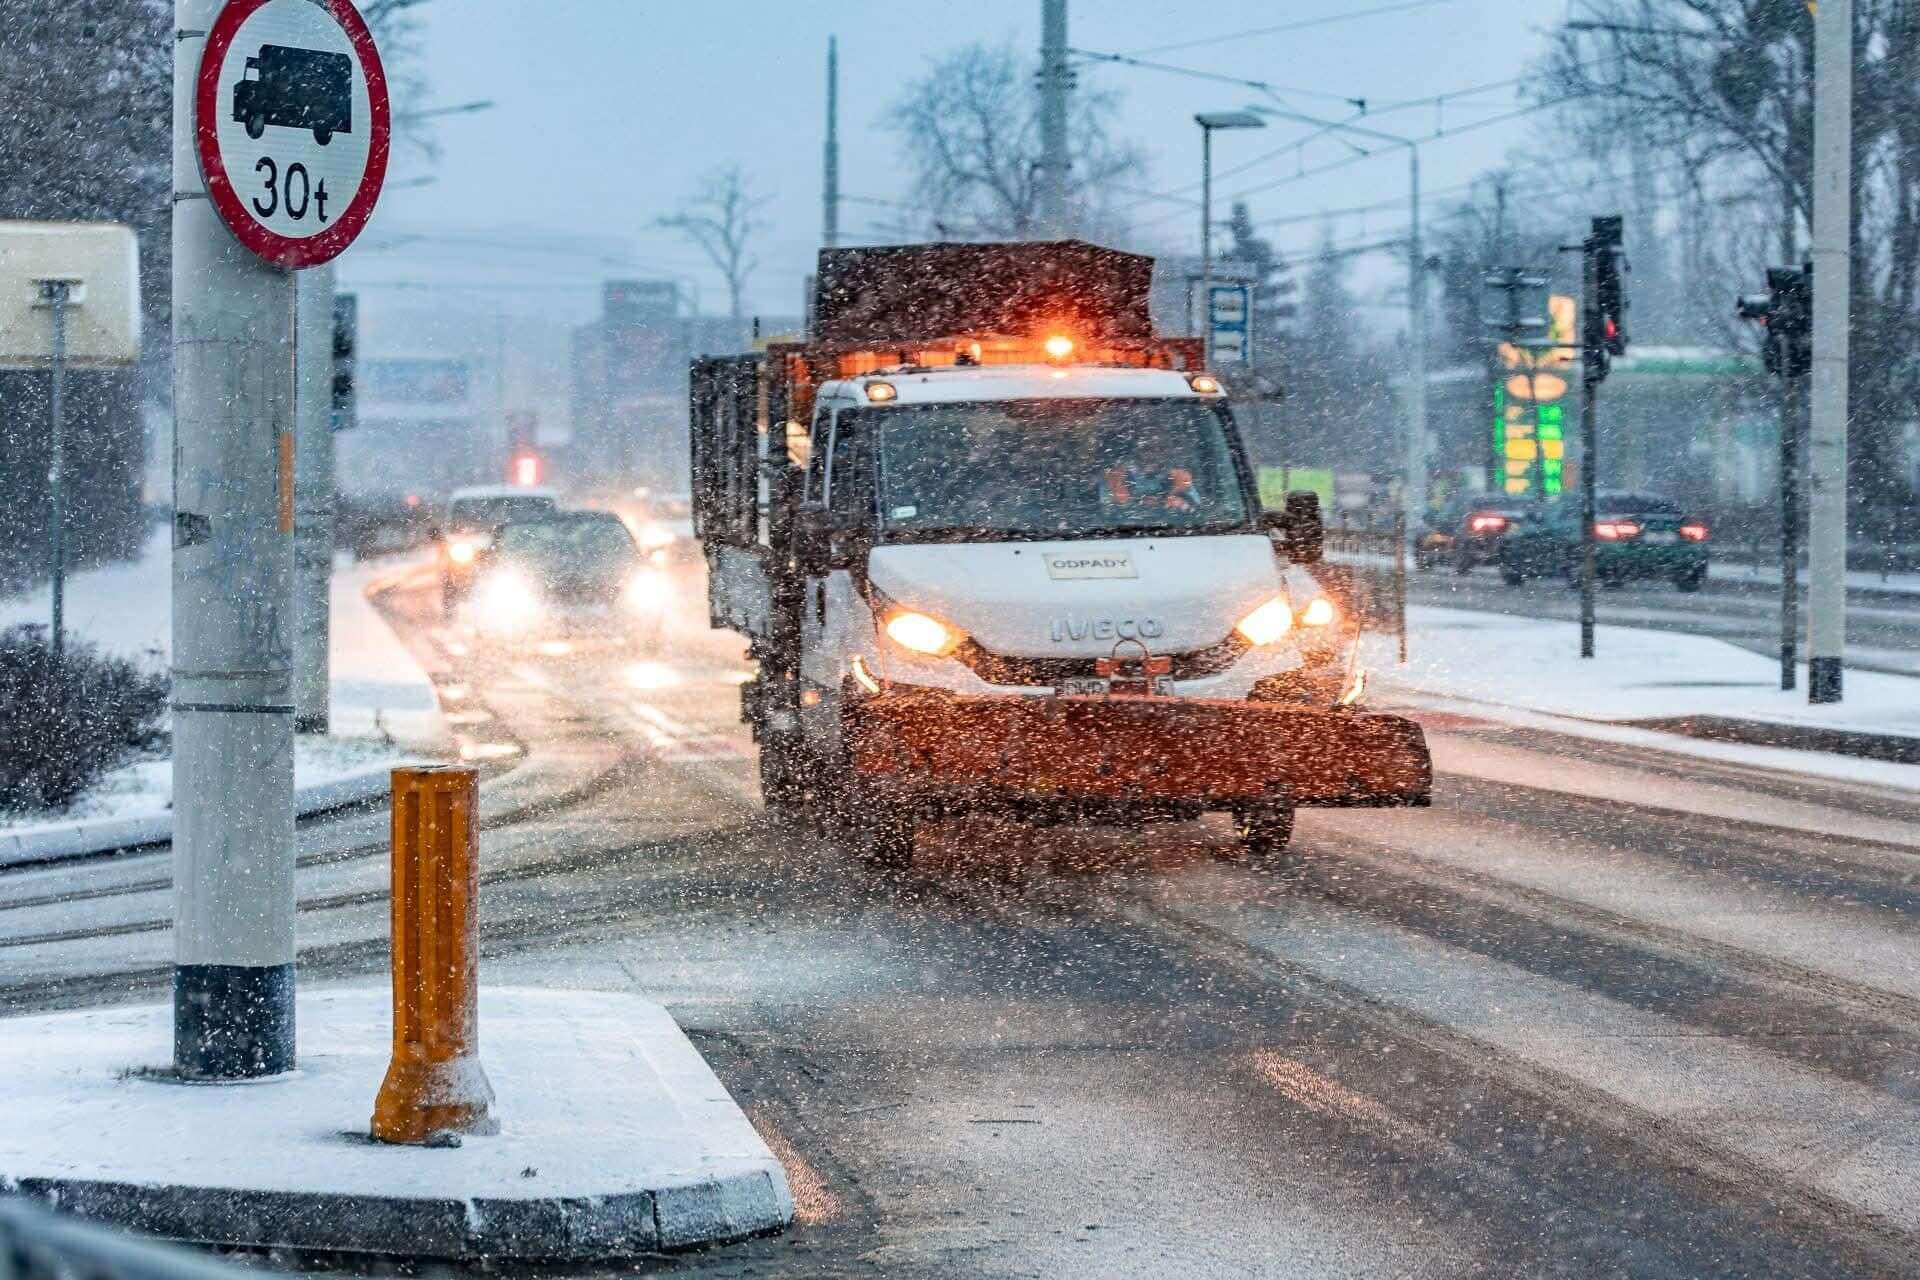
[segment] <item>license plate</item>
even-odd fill
[[[1674,544],[1677,540],[1677,536],[1674,532],[1666,531],[1652,531],[1644,534],[1644,541],[1649,544],[1656,545],[1667,545]]]
[[[1104,695],[1109,692],[1109,683],[1107,679],[1098,677],[1071,677],[1062,681],[1058,687],[1058,693],[1063,696],[1070,695]]]

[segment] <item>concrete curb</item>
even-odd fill
[[[0,867],[15,867],[171,843],[174,817],[170,811],[138,817],[86,819],[33,826],[0,833]],[[327,781],[297,788],[295,797],[296,817],[306,817],[374,799],[386,794],[391,769],[403,759],[354,771]]]
[[[1610,723],[1722,742],[1820,752],[1902,764],[1920,764],[1920,737],[1764,721],[1712,715],[1614,721]]]

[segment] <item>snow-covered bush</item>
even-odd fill
[[[92,645],[69,636],[62,656],[56,659],[45,627],[24,625],[0,630],[0,812],[66,807],[109,771],[161,745],[169,687],[166,675],[100,652]]]

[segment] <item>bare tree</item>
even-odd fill
[[[940,237],[1026,239],[1037,231],[1040,152],[1037,95],[1033,89],[1035,67],[1008,47],[974,43],[945,56],[910,86],[892,109],[890,126],[902,139],[913,174],[913,198],[920,212]],[[1144,161],[1136,145],[1115,143],[1109,130],[1119,99],[1113,92],[1082,89],[1074,94],[1070,107],[1068,200],[1077,226],[1115,231],[1108,194],[1115,180],[1140,173]]]
[[[734,166],[711,173],[703,180],[699,191],[684,204],[678,213],[660,218],[659,225],[682,232],[700,248],[727,282],[731,318],[737,322],[744,318],[744,292],[748,279],[760,262],[749,250],[750,242],[765,225],[758,215],[771,198],[754,195],[740,167]]]
[[[1812,203],[1812,21],[1801,0],[1591,0],[1582,16],[1599,30],[1561,33],[1545,83],[1572,99],[1569,116],[1593,147],[1606,148],[1627,140],[1684,160],[1690,209],[1711,223],[1707,233],[1720,246],[1703,257],[1734,265],[1738,274],[1719,281],[1724,293],[1753,286],[1766,262],[1791,261],[1804,253]],[[1853,337],[1851,479],[1855,496],[1874,506],[1911,501],[1911,488],[1899,473],[1900,431],[1920,384],[1920,177],[1920,6],[1912,0],[1860,0],[1855,6]],[[1755,238],[1756,221],[1774,234]]]

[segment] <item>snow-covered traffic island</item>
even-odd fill
[[[300,1064],[295,1072],[244,1084],[186,1085],[170,1077],[172,1013],[166,1004],[68,1012],[0,1021],[0,1078],[7,1080],[7,1114],[25,1122],[0,1125],[0,1191],[19,1191],[72,1212],[176,1240],[443,1259],[609,1259],[737,1239],[780,1229],[792,1219],[793,1204],[781,1166],[672,1017],[655,1002],[627,994],[521,989],[484,990],[480,1000],[481,1055],[494,1088],[498,1133],[421,1145],[388,1145],[369,1138],[369,1116],[389,1058],[389,994],[383,986],[308,991],[299,998]]]

